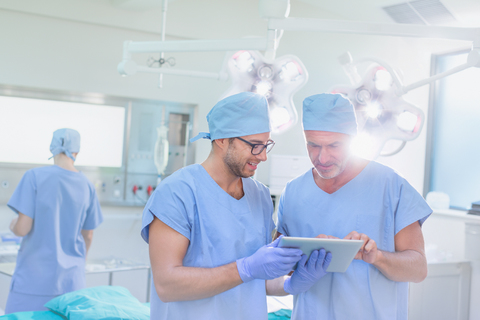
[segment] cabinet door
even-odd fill
[[[437,263],[428,265],[428,276],[422,283],[410,283],[409,298],[409,320],[415,320],[433,319],[440,320],[469,320],[469,314],[470,289],[471,271],[471,267],[469,262],[463,262],[453,263]]]

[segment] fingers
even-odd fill
[[[318,261],[321,261],[323,264],[323,260],[325,259],[326,254],[326,250],[322,248],[322,249],[319,250]]]
[[[317,257],[317,259],[315,259],[315,269],[321,268],[324,262],[326,255],[327,254],[325,249],[321,248],[323,249],[317,250],[315,251],[318,252]],[[313,257],[313,252],[312,255]]]
[[[313,270],[319,268],[317,267],[322,267],[323,264],[327,253],[326,253],[325,249],[321,248],[323,249],[311,251],[312,252],[308,260],[307,265],[308,269]]]
[[[303,253],[303,251],[297,248],[286,248],[276,247],[278,248],[273,248],[271,249],[275,250],[275,254],[285,257],[296,256],[300,257]]]
[[[348,240],[352,240],[353,235],[358,233],[355,231],[350,232],[346,237],[345,235],[344,239]]]
[[[344,238],[344,239],[349,240],[361,240],[364,242],[362,246],[359,251],[360,252],[362,252],[363,251],[366,244],[370,239],[367,235],[362,233],[358,233],[357,231],[352,231],[345,237]]]
[[[344,239],[351,240],[362,240],[365,242],[369,240],[370,239],[367,235],[362,233],[358,233],[357,231],[352,231],[345,237],[344,238]]]
[[[284,255],[280,253],[282,252],[275,252],[275,255],[272,260],[277,268],[279,268],[283,271],[287,271],[287,272],[291,271],[297,262],[304,258],[306,260],[308,257],[305,256],[301,250],[297,249],[290,249],[288,250],[292,250],[294,254],[288,255]],[[280,249],[284,249],[282,248],[277,248]]]
[[[298,261],[298,267],[305,267],[307,263],[308,257],[308,256],[304,254],[300,257],[302,258]]]
[[[315,269],[317,262],[319,258],[319,250],[314,250],[310,255],[310,256],[308,260],[308,269]]]
[[[294,263],[294,264],[300,261],[304,255],[302,254],[303,255],[287,256],[282,256],[278,257],[277,261],[279,261],[282,263]],[[308,260],[308,257],[307,258]]]
[[[350,232],[345,238],[344,236],[344,239],[351,240],[360,240],[362,234],[357,232],[358,231],[354,231]]]
[[[353,231],[349,233],[344,239],[349,240],[361,240],[364,242],[359,250],[355,256],[354,259],[358,260],[362,260],[363,258],[364,247],[370,238],[366,235],[361,233],[358,233],[357,231]]]
[[[314,238],[329,239],[338,239],[340,238],[330,235],[320,234],[318,235]]]
[[[323,263],[322,267],[324,271],[326,271],[331,262],[332,258],[332,256],[331,252],[328,252],[326,255],[324,260]]]
[[[285,237],[282,235],[281,234],[278,238],[271,243],[266,246],[269,247],[278,247],[278,245],[281,239],[281,238]]]
[[[364,251],[366,253],[368,253],[377,248],[376,242],[372,239],[369,239],[367,243],[365,244]]]
[[[294,267],[298,262],[298,266],[297,269],[300,268],[304,267],[308,258],[306,255],[302,255],[302,256],[297,258],[291,257],[287,257],[277,260],[276,267],[280,272],[279,276],[287,274],[291,271],[292,271]]]

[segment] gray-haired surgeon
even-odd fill
[[[278,215],[278,232],[284,235],[302,237],[324,237],[363,240],[364,244],[345,273],[329,273],[312,286],[309,290],[295,295],[292,319],[386,319],[407,319],[408,282],[421,282],[427,275],[427,265],[424,249],[424,242],[421,227],[432,211],[418,192],[403,178],[392,169],[376,162],[355,157],[350,154],[350,144],[357,131],[355,111],[350,101],[339,94],[318,94],[305,99],[303,103],[303,123],[306,146],[313,168],[288,183],[280,199]]]
[[[85,260],[93,235],[93,231],[103,220],[95,189],[85,176],[73,166],[80,149],[80,134],[74,129],[59,129],[54,132],[50,148],[54,162],[53,166],[40,167],[29,170],[25,173],[8,203],[9,207],[19,215],[11,221],[10,228],[15,235],[23,237],[19,252],[6,306],[6,313],[47,310],[43,305],[56,296],[85,287]]]

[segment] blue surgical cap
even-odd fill
[[[264,96],[250,92],[242,92],[237,94],[227,97],[219,101],[210,111],[207,115],[207,120],[210,133],[201,132],[189,141],[193,142],[201,138],[212,140],[237,137],[261,133],[270,132],[271,130],[269,115],[268,102]]]
[[[71,129],[65,128],[63,129],[59,129],[54,132],[53,135],[52,141],[50,146],[50,150],[52,154],[52,157],[60,153],[65,153],[69,157],[75,161],[75,157],[73,157],[72,153],[78,153],[80,149],[80,135],[78,131]]]
[[[351,102],[340,94],[325,94],[319,94],[308,97],[303,101],[303,126],[304,130],[309,130],[335,132],[355,136],[357,133],[357,122],[354,107]]]

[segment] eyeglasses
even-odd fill
[[[267,153],[271,151],[271,150],[275,144],[276,143],[272,140],[267,141],[267,143],[265,144],[254,144],[239,137],[235,137],[238,139],[246,143],[252,147],[251,151],[252,155],[258,155],[262,153],[265,148]]]

